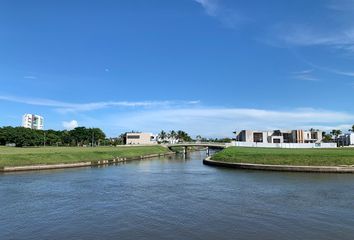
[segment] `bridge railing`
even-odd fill
[[[178,143],[170,143],[164,144],[169,147],[174,146],[214,146],[223,147],[227,147],[231,144],[229,143],[212,142],[182,142]]]

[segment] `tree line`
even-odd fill
[[[193,140],[192,139],[189,135],[189,134],[184,131],[180,130],[177,131],[173,130],[166,132],[163,129],[158,135],[158,140],[163,143],[171,141],[185,142],[189,142]]]
[[[107,141],[105,133],[99,128],[94,128],[78,127],[74,129],[69,131],[65,130],[61,131],[53,130],[37,130],[21,127],[14,127],[9,126],[5,127],[0,127],[0,145],[15,145],[16,147],[35,146],[87,146],[91,145],[95,146],[103,144]]]
[[[323,142],[336,142],[341,134],[343,133],[342,130],[336,129],[331,130],[328,134],[327,132],[323,132]],[[350,132],[354,133],[354,125],[352,125],[352,126],[349,130],[348,128],[348,132]]]

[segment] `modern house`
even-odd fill
[[[129,145],[141,145],[150,144],[155,144],[157,143],[156,138],[156,136],[151,133],[133,132],[129,132],[124,134],[124,144]]]
[[[323,135],[322,131],[316,130],[307,131],[303,130],[297,130],[283,131],[279,130],[267,131],[243,130],[236,134],[236,141],[240,142],[259,143],[319,143],[323,140]]]
[[[44,127],[44,118],[41,116],[33,114],[24,114],[22,120],[22,127],[34,129],[38,130],[42,130]]]
[[[354,146],[354,133],[348,133],[346,134],[340,135],[338,138],[338,145],[341,146]]]

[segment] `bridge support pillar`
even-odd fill
[[[210,155],[210,151],[209,147],[206,147],[206,153],[208,157]]]
[[[185,154],[186,156],[187,152],[187,146],[186,146],[184,147],[183,148],[183,154]]]

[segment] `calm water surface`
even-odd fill
[[[0,239],[121,239],[354,239],[354,175],[325,174],[282,173],[225,169],[206,166],[202,165],[203,152],[195,152],[185,158],[181,156],[132,162],[125,164],[100,168],[90,168],[5,174],[0,175]]]

